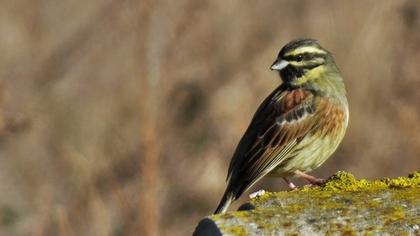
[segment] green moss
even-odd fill
[[[228,227],[224,229],[222,227],[222,230],[224,233],[225,234],[235,235],[242,236],[248,235],[246,231],[243,227],[239,226],[231,226],[233,227]]]
[[[270,199],[270,198],[277,197],[278,194],[283,194],[286,192],[280,192],[276,193],[265,191],[265,193],[264,194],[251,199],[251,205],[252,203],[252,202],[257,201],[266,201]]]
[[[400,206],[397,206],[393,208],[391,213],[388,218],[391,220],[395,221],[397,220],[404,219],[405,217],[405,213],[404,209]]]
[[[357,235],[351,227],[347,226],[341,231],[342,234],[340,235],[347,236],[353,236]]]
[[[294,213],[298,213],[302,211],[303,209],[304,211],[304,205],[300,204],[291,204],[284,207],[288,212]]]
[[[411,173],[408,177],[388,178],[370,181],[363,179],[356,179],[352,174],[345,172],[338,172],[320,186],[305,186],[299,190],[278,192],[267,192],[263,195],[250,200],[251,204],[255,206],[255,210],[245,211],[234,211],[219,215],[215,215],[211,217],[224,233],[231,235],[245,235],[250,232],[262,232],[268,235],[277,233],[280,227],[285,235],[296,235],[296,229],[310,228],[311,232],[321,232],[334,235],[338,232],[342,235],[357,235],[361,233],[368,235],[374,235],[389,229],[406,229],[411,225],[417,225],[420,214],[420,209],[412,206],[420,206],[420,201],[418,197],[420,193],[420,172]]]
[[[411,174],[407,177],[400,177],[392,179],[388,178],[385,178],[381,180],[367,181],[369,180],[363,179],[357,180],[352,174],[345,172],[341,171],[336,174],[330,177],[325,183],[320,186],[312,187],[314,186],[308,186],[304,187],[301,191],[311,192],[318,191],[328,191],[332,192],[343,191],[350,191],[373,190],[389,188],[405,188],[420,187],[420,172],[415,172]]]
[[[387,178],[381,181],[386,183],[388,187],[393,188],[403,188],[416,187],[420,187],[420,172],[413,172],[415,173],[411,173],[407,178],[405,177],[400,177],[392,179]]]

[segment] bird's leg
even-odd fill
[[[288,179],[285,177],[283,177],[283,179],[288,185],[291,190],[295,190],[299,188],[298,187]]]
[[[324,183],[324,180],[322,179],[317,178],[313,176],[307,174],[298,170],[297,169],[294,173],[298,176],[304,179],[310,183],[310,184],[315,185],[320,185]]]

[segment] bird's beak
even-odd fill
[[[290,62],[288,62],[284,60],[277,60],[271,65],[270,69],[271,67],[271,70],[277,70],[279,71],[283,69],[290,64],[288,63]]]

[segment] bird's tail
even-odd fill
[[[233,192],[228,188],[227,188],[217,208],[214,213],[215,214],[223,213],[226,212],[231,203],[234,199],[235,197]]]

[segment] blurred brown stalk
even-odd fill
[[[0,12],[0,173],[0,235],[190,235],[200,218],[212,212],[224,189],[227,166],[234,149],[258,105],[280,82],[277,75],[268,69],[281,46],[296,37],[314,37],[333,53],[346,81],[351,113],[349,130],[338,152],[315,175],[326,177],[339,170],[348,170],[358,177],[371,178],[404,175],[420,168],[420,78],[420,2],[415,0],[393,1],[285,1],[195,1],[191,0],[169,1],[100,0],[86,1],[19,0],[2,2]],[[279,180],[265,180],[255,187],[279,191],[285,187]],[[247,200],[245,195],[232,209]]]

